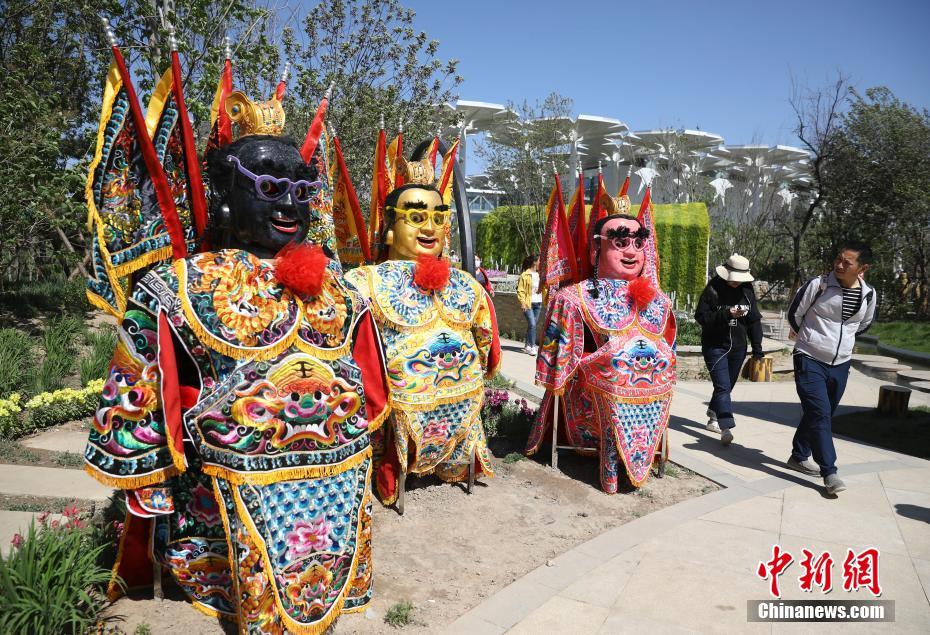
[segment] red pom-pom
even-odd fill
[[[327,269],[328,259],[322,248],[318,245],[299,244],[291,243],[281,249],[275,260],[275,274],[278,282],[301,297],[312,297],[320,294]]]
[[[640,276],[629,283],[629,293],[633,298],[635,303],[639,308],[643,308],[649,305],[655,297],[657,291],[648,278]]]
[[[448,284],[450,273],[450,265],[449,261],[445,259],[427,255],[419,256],[415,267],[414,276],[414,280],[417,285],[424,289],[431,290],[438,290],[443,288]]]

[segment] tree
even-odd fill
[[[182,60],[185,97],[199,140],[205,140],[209,124],[208,116],[224,57],[225,35],[233,41],[234,85],[256,99],[270,96],[287,58],[302,69],[295,81],[291,81],[284,106],[290,115],[286,130],[300,140],[330,80],[337,84],[329,121],[337,124],[352,172],[364,192],[370,167],[375,125],[382,111],[392,122],[406,116],[405,126],[414,137],[434,132],[438,124],[449,119],[452,111],[440,105],[455,98],[450,88],[461,81],[455,63],[437,60],[438,43],[413,28],[414,13],[400,6],[398,0],[327,0],[309,11],[302,25],[296,10],[240,0],[189,0],[176,4],[170,0],[78,0],[63,3],[50,0],[8,0],[0,4],[0,87],[4,96],[0,107],[3,192],[0,196],[0,282],[73,272],[87,245],[84,227],[83,183],[96,140],[102,85],[112,57],[99,18],[109,18],[143,101],[169,64],[168,29],[174,27]]]
[[[415,12],[402,6],[399,0],[325,0],[310,10],[302,22],[303,34],[285,28],[284,44],[288,59],[293,59],[297,69],[295,90],[303,117],[294,117],[287,127],[295,136],[305,134],[310,116],[329,85],[335,84],[328,119],[341,139],[349,171],[362,198],[369,197],[371,167],[376,134],[382,117],[389,132],[403,124],[406,154],[410,153],[416,143],[435,134],[439,128],[454,122],[454,111],[444,106],[458,98],[453,89],[463,80],[457,73],[458,60],[441,61],[437,56],[439,43],[414,27]]]
[[[826,186],[824,212],[817,225],[821,244],[832,246],[847,238],[865,239],[871,242],[877,259],[868,278],[883,291],[882,313],[886,315],[914,311],[919,318],[930,318],[930,113],[927,109],[919,110],[897,99],[886,87],[866,89],[864,96],[852,90],[849,110],[844,117],[823,176]],[[895,288],[895,281],[904,279],[901,273],[907,277],[905,288]]]
[[[486,162],[486,171],[490,181],[502,190],[510,212],[512,225],[519,234],[527,255],[539,253],[542,231],[545,226],[546,204],[553,185],[552,176],[554,162],[557,173],[565,172],[572,123],[570,117],[572,100],[556,93],[552,93],[541,102],[531,105],[525,100],[519,107],[510,102],[509,108],[519,114],[519,120],[512,127],[488,136],[484,143],[478,147],[478,153]],[[529,206],[530,214],[521,210],[521,206]]]
[[[825,176],[827,167],[834,158],[837,148],[837,139],[841,125],[841,107],[849,91],[848,77],[838,73],[831,83],[818,89],[802,88],[794,81],[790,103],[796,118],[795,133],[811,157],[809,163],[812,182],[810,197],[806,203],[787,206],[773,219],[777,228],[791,238],[793,275],[792,290],[797,289],[808,273],[803,265],[804,255],[804,239],[818,211],[822,208],[829,186]]]

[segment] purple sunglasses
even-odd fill
[[[252,181],[258,197],[262,200],[270,202],[278,201],[292,192],[296,201],[302,204],[310,201],[322,185],[321,181],[310,182],[305,180],[292,181],[287,178],[279,178],[269,175],[258,175],[250,171],[242,165],[238,158],[232,155],[227,155],[227,160],[234,163],[241,174]]]

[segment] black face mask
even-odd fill
[[[229,189],[225,197],[218,193],[228,209],[228,218],[218,218],[221,245],[225,247],[245,250],[261,258],[272,258],[288,243],[305,241],[311,217],[309,203],[299,203],[292,192],[274,201],[263,200],[257,193],[254,181],[239,171],[234,162],[228,161],[223,154],[220,160],[227,162],[231,177]],[[241,148],[236,156],[243,167],[256,175],[270,175],[277,178],[287,178],[293,181],[315,181],[315,175],[303,161],[298,149],[284,142],[268,139],[260,139]]]

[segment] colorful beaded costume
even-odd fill
[[[424,289],[414,282],[415,261],[391,260],[378,265],[357,268],[346,274],[346,281],[368,299],[384,344],[391,404],[393,412],[392,423],[386,430],[385,456],[380,460],[376,483],[379,494],[387,504],[395,501],[398,457],[409,457],[406,471],[418,474],[434,473],[448,481],[461,480],[472,454],[483,473],[492,475],[490,459],[480,418],[485,378],[496,374],[501,356],[493,305],[485,291],[475,279],[463,271],[452,269],[446,286],[436,291]]]
[[[648,189],[637,221],[652,232],[645,246],[645,263],[639,278],[629,280],[594,277],[561,289],[553,296],[549,306],[543,340],[537,357],[536,382],[547,391],[527,443],[527,454],[534,454],[547,439],[553,415],[554,396],[558,394],[560,409],[558,443],[599,456],[601,489],[610,494],[618,492],[619,470],[623,469],[634,487],[639,487],[646,481],[667,426],[676,371],[675,339],[676,325],[670,299],[658,289],[659,264]],[[633,287],[647,281],[651,291],[647,301],[641,300]],[[613,207],[624,212],[629,209],[629,202],[622,199]]]
[[[130,281],[128,298],[107,305],[119,315],[118,341],[85,453],[86,470],[102,483],[125,490],[128,511],[114,571],[130,588],[152,584],[153,562],[172,577],[198,610],[237,621],[241,633],[323,633],[341,612],[361,609],[370,599],[372,582],[370,482],[373,464],[370,436],[388,415],[388,397],[377,327],[363,299],[342,284],[338,259],[328,260],[318,293],[293,292],[278,280],[275,263],[238,248],[175,257]],[[335,243],[327,183],[309,207],[307,242],[334,250]],[[327,174],[325,141],[309,152],[318,174]],[[137,125],[132,143],[144,147],[152,142]],[[176,191],[175,201],[192,197],[191,190]],[[237,104],[259,110],[240,93]],[[119,281],[108,267],[103,280]],[[223,148],[230,137],[213,135]],[[92,187],[105,171],[92,172]],[[242,136],[251,132],[240,122]]]

